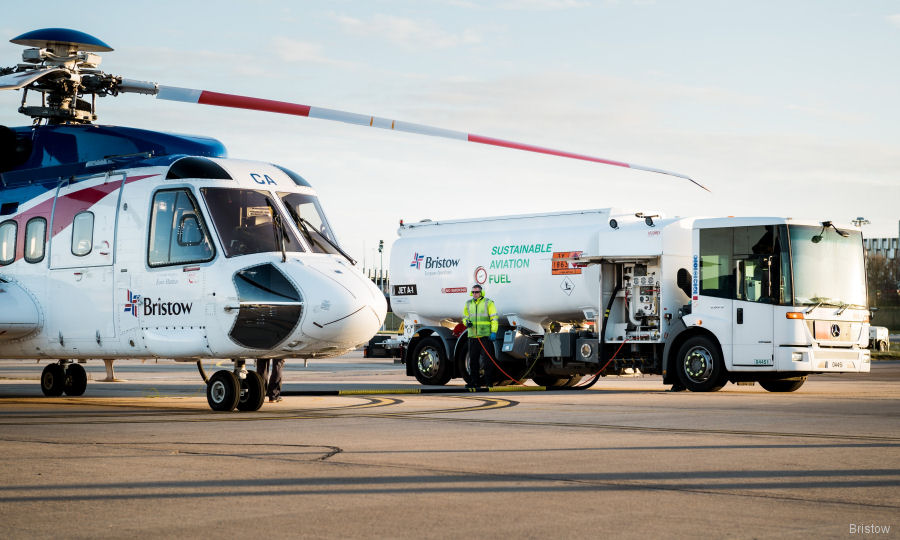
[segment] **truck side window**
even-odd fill
[[[72,228],[72,238],[71,251],[74,256],[86,256],[92,251],[94,222],[94,213],[87,211],[78,213],[74,216]]]
[[[6,265],[10,264],[15,260],[17,228],[17,222],[13,220],[9,220],[0,224],[0,265]]]
[[[208,230],[201,214],[191,194],[185,189],[158,191],[154,196],[151,214],[148,250],[148,265],[153,267],[211,261],[215,254]]]
[[[733,228],[715,228],[713,229],[703,229],[699,230],[700,242],[700,294],[714,297],[730,299],[734,297],[734,284],[732,256],[733,246]]]
[[[778,227],[770,226],[735,227],[734,232],[734,247],[735,271],[737,287],[735,299],[747,301],[774,304],[781,303],[783,286],[781,276],[781,255],[780,236]]]
[[[45,252],[46,232],[47,222],[45,218],[32,218],[26,223],[25,236],[25,250],[24,257],[27,263],[37,263],[43,260]]]

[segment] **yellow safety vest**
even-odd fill
[[[471,299],[466,302],[463,312],[463,324],[468,325],[470,321],[472,325],[468,334],[470,338],[486,337],[498,331],[498,317],[494,302],[487,298],[483,298],[477,300]]]

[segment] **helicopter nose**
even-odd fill
[[[368,341],[382,326],[386,313],[386,302],[380,290],[354,270],[338,264],[320,264],[313,266],[320,278],[313,288],[305,287],[308,297],[308,312],[302,327],[303,333],[317,340],[328,342],[337,346],[352,347]]]

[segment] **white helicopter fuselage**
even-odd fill
[[[166,358],[189,360],[208,358],[308,358],[340,355],[366,341],[382,326],[387,308],[383,293],[335,249],[322,250],[324,235],[333,238],[311,187],[299,184],[281,168],[265,163],[226,159],[191,158],[208,167],[221,167],[230,179],[177,177],[170,172],[178,164],[122,169],[77,179],[62,179],[57,187],[19,204],[15,214],[0,216],[0,233],[15,228],[14,262],[0,266],[0,357],[61,359]],[[291,196],[304,201],[304,210],[317,209],[316,232],[287,208]],[[256,230],[238,241],[242,229]],[[10,258],[9,241],[3,257]]]

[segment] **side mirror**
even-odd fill
[[[870,318],[870,322],[872,320],[874,320],[876,313],[879,309],[878,307],[869,307]]]
[[[677,285],[685,294],[690,300],[691,297],[691,291],[692,277],[690,273],[687,269],[682,268],[677,271],[676,281]]]

